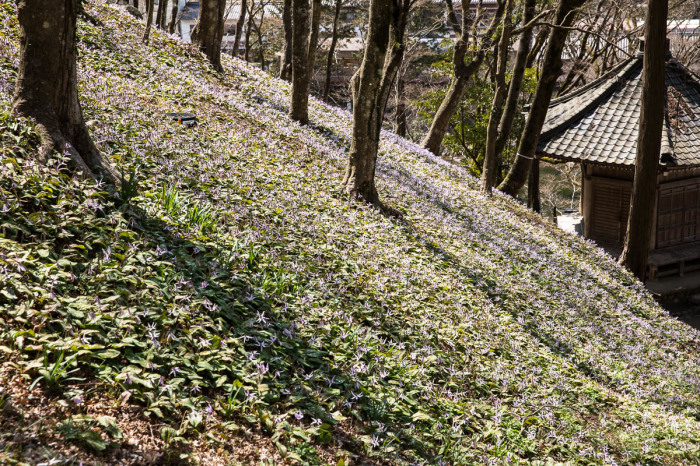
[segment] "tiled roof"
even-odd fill
[[[179,14],[182,21],[188,21],[195,22],[198,18],[200,7],[200,1],[192,1],[187,2]],[[225,21],[235,21],[240,17],[241,1],[227,1],[227,7],[225,11]],[[270,3],[264,5],[265,14],[268,16],[279,16],[279,9],[274,5]]]
[[[186,3],[180,13],[181,15],[180,19],[186,21],[196,21],[198,17],[199,11],[200,6],[198,1],[191,1]]]
[[[538,145],[538,155],[557,159],[629,166],[634,165],[641,103],[641,87],[642,55],[638,54],[624,62],[599,79],[561,98],[553,100],[548,110],[547,118]],[[700,79],[673,59],[666,62],[667,108],[664,122],[660,163],[667,166],[700,166]]]

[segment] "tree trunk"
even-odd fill
[[[197,22],[193,28],[191,36],[193,44],[198,45],[216,71],[223,72],[223,68],[220,61],[221,47],[224,30],[224,17],[226,6],[226,0],[201,0],[199,14]]]
[[[535,65],[535,61],[537,60],[542,49],[546,41],[548,34],[547,28],[541,28],[535,38],[534,44],[531,49],[528,55],[527,61],[526,68],[531,68]]]
[[[324,88],[323,101],[328,103],[330,90],[332,73],[335,51],[338,40],[338,23],[342,5],[342,0],[336,0],[333,24],[332,29],[331,43],[329,49],[326,66],[325,83]]]
[[[443,100],[434,117],[429,130],[421,144],[424,148],[436,155],[439,155],[442,142],[449,127],[450,120],[459,106],[467,86],[470,77],[457,76],[453,78]]]
[[[283,59],[280,68],[280,79],[287,81],[291,81],[292,75],[292,37],[293,33],[292,20],[292,0],[284,0],[283,13],[282,17],[285,43]]]
[[[531,167],[528,178],[528,199],[527,206],[535,212],[541,213],[540,190],[539,184],[540,180],[540,169],[539,160],[534,160]]]
[[[311,21],[309,40],[307,54],[308,79],[307,86],[307,93],[310,93],[310,87],[314,72],[316,58],[316,54],[318,46],[319,34],[321,15],[323,9],[322,0],[312,0]]]
[[[657,188],[657,174],[661,147],[662,131],[665,115],[665,86],[664,73],[666,49],[666,27],[668,11],[668,0],[650,0],[645,25],[645,47],[642,80],[641,111],[635,163],[635,172],[625,244],[619,260],[620,264],[625,266],[638,278],[643,281],[645,277],[652,232],[653,214]]]
[[[498,25],[503,14],[503,2],[499,1],[498,8],[490,25],[483,37],[485,42],[475,54],[469,64],[464,63],[465,55],[469,49],[469,32],[472,22],[469,14],[462,15],[461,27],[457,22],[451,0],[446,0],[448,19],[457,37],[455,42],[453,54],[453,70],[454,74],[447,92],[433,119],[429,130],[421,144],[425,148],[438,156],[441,144],[448,129],[450,121],[461,101],[468,81],[479,70],[493,39]],[[462,11],[469,11],[470,0],[462,0]]]
[[[395,103],[396,113],[395,118],[396,122],[396,133],[397,135],[405,138],[407,134],[407,113],[406,104],[404,100],[404,82],[403,78],[399,78],[397,81],[395,96]]]
[[[310,75],[310,71],[308,66],[309,34],[310,29],[309,20],[309,0],[292,0],[292,94],[289,114],[291,118],[303,124],[308,124],[308,86]]]
[[[156,17],[155,25],[162,30],[164,29],[165,21],[165,15],[167,0],[159,0],[159,2]]]
[[[261,27],[264,21],[265,12],[263,3],[261,9],[260,18],[260,22],[258,23],[255,22],[253,15],[251,15],[252,25],[256,31],[258,50],[258,58],[259,56],[261,70],[265,71],[265,60],[263,40],[263,36],[261,31]]]
[[[142,41],[145,45],[149,43],[150,33],[153,21],[154,0],[147,0],[147,14],[146,25],[143,37],[142,36]]]
[[[171,0],[171,15],[170,22],[168,26],[168,31],[170,34],[174,34],[175,32],[177,18],[178,12],[178,0]]]
[[[521,34],[518,41],[518,49],[514,64],[513,63],[512,73],[509,85],[508,94],[498,129],[498,137],[496,141],[496,151],[497,159],[500,160],[505,148],[513,126],[518,108],[518,102],[524,78],[528,56],[532,40],[533,32],[532,28],[526,28]],[[536,0],[525,0],[523,18],[522,22],[523,26],[527,25],[535,16]]]
[[[482,191],[485,193],[490,193],[495,181],[495,173],[497,165],[496,141],[498,136],[498,127],[506,95],[506,71],[512,27],[511,17],[513,6],[513,0],[507,0],[506,9],[503,19],[503,27],[495,56],[496,68],[494,75],[494,79],[496,86],[487,128],[486,148],[481,180],[482,184]]]
[[[408,0],[401,2],[389,0],[370,0],[369,27],[362,64],[352,79],[353,103],[353,135],[348,163],[342,184],[345,190],[351,197],[383,207],[379,200],[375,184],[375,172],[378,147],[384,113],[389,95],[405,51],[405,31],[410,4]]]
[[[588,47],[588,41],[590,37],[590,32],[587,31],[581,40],[580,47],[571,67],[561,84],[557,92],[556,97],[564,96],[575,81],[586,69],[590,62],[586,58]]]
[[[77,90],[76,53],[76,21],[80,0],[53,0],[49,2],[39,2],[31,0],[20,0],[17,5],[20,41],[20,59],[12,109],[13,114],[35,119],[37,131],[42,139],[38,157],[45,162],[55,150],[68,156],[78,170],[82,171],[84,176],[100,178],[116,186],[121,183],[116,171],[96,148],[85,126]]]
[[[250,5],[246,27],[246,31],[244,45],[244,59],[247,63],[251,60],[249,58],[250,52],[250,39],[252,31],[252,21],[255,4],[254,0],[252,0]]]
[[[540,133],[542,129],[558,76],[561,72],[562,63],[561,56],[570,27],[576,19],[576,11],[586,0],[561,0],[556,12],[555,25],[564,27],[555,27],[550,31],[548,43],[545,53],[542,71],[534,98],[520,141],[516,158],[508,174],[498,188],[515,198],[527,179],[531,164],[534,158]]]
[[[243,28],[245,24],[246,13],[247,5],[247,0],[241,0],[240,7],[240,11],[239,16],[237,20],[234,40],[232,52],[232,57],[238,57],[239,53],[240,41],[242,33]]]

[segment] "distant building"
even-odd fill
[[[625,238],[632,188],[641,102],[641,77],[643,53],[639,52],[600,78],[561,98],[552,101],[539,142],[537,158],[579,162],[582,168],[582,208],[584,235],[618,253]],[[647,276],[651,281],[664,276],[681,275],[700,268],[700,80],[673,58],[669,51],[665,74],[667,110],[662,129],[663,136],[656,190],[656,202]]]
[[[182,39],[186,42],[191,42],[191,33],[197,21],[200,8],[200,1],[192,1],[179,0],[182,4],[179,14],[178,25],[178,30]],[[222,53],[230,53],[235,39],[237,21],[240,15],[240,10],[241,6],[240,1],[228,1],[225,13],[225,30],[222,42]],[[279,15],[278,9],[272,5],[265,6],[265,14],[267,17]],[[241,40],[238,53],[243,54],[245,47],[244,41],[245,33],[245,23],[241,32]]]
[[[335,63],[331,77],[331,82],[335,84],[348,82],[359,67],[361,62],[365,43],[363,37],[352,37],[338,40],[335,51]],[[324,44],[327,48],[330,44]]]

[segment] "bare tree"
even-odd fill
[[[165,23],[167,3],[168,0],[159,0],[157,12],[156,17],[155,25],[162,30],[165,29]]]
[[[292,0],[292,92],[289,114],[291,118],[303,124],[308,124],[308,99],[316,52],[318,45],[318,38],[322,5],[321,0],[313,0],[313,6],[309,16],[309,5],[308,0]]]
[[[80,0],[53,0],[49,2],[39,2],[32,0],[22,0],[17,3],[20,43],[20,59],[12,109],[13,114],[35,119],[37,131],[41,139],[38,158],[45,162],[54,151],[66,154],[78,170],[82,171],[85,176],[100,177],[115,185],[120,185],[120,178],[94,144],[85,126],[77,89],[76,52],[76,21],[80,6]]]
[[[252,32],[252,27],[253,17],[255,10],[256,3],[255,0],[251,0],[248,4],[246,31],[244,43],[244,59],[247,63],[250,58],[250,51],[251,47],[250,40]]]
[[[405,31],[411,4],[410,0],[371,0],[369,11],[369,26],[364,54],[361,66],[352,79],[351,86],[353,93],[353,133],[348,163],[342,184],[345,190],[350,196],[382,207],[375,185],[375,171],[379,140],[385,108],[395,78],[402,61],[405,49]]]
[[[263,26],[265,19],[266,10],[269,3],[269,0],[263,0],[259,2],[252,2],[250,11],[248,13],[248,27],[251,34],[254,30],[256,34],[256,41],[254,45],[256,46],[261,69],[265,70],[265,43],[263,31]],[[248,49],[253,46],[250,43],[250,34],[246,34],[247,41],[246,50],[246,60],[248,60]]]
[[[333,65],[338,39],[338,25],[341,9],[343,4],[342,0],[336,0],[335,4],[334,17],[332,25],[331,40],[327,60],[325,73],[325,82],[323,96],[323,101],[328,102],[330,90]]]
[[[319,39],[319,34],[321,15],[323,9],[322,0],[312,0],[311,21],[310,32],[307,53],[307,63],[309,83],[307,85],[307,93],[314,72],[315,62]]]
[[[576,11],[586,0],[561,0],[556,11],[554,24],[552,24],[542,66],[542,70],[535,95],[520,141],[515,161],[505,179],[498,188],[511,196],[516,196],[525,183],[533,161],[540,133],[542,129],[557,79],[561,72],[562,64],[561,56],[570,28],[576,17]]]
[[[480,68],[492,44],[493,38],[503,13],[504,5],[503,0],[498,0],[498,9],[488,29],[484,35],[482,44],[477,51],[473,53],[471,60],[468,64],[465,60],[469,47],[469,35],[473,20],[469,13],[470,0],[461,0],[462,13],[461,26],[458,21],[453,7],[452,0],[445,0],[447,12],[448,21],[456,35],[453,53],[453,76],[446,94],[434,117],[429,130],[421,145],[435,154],[439,154],[440,148],[452,117],[459,106],[469,80]]]
[[[234,57],[238,56],[242,31],[244,27],[245,23],[246,16],[247,10],[247,0],[241,0],[239,16],[236,23],[236,27],[234,39],[233,46],[231,54]]]
[[[540,161],[536,159],[532,161],[528,176],[528,189],[527,206],[535,212],[540,213],[541,211],[540,186]]]
[[[635,171],[627,230],[623,251],[619,260],[620,264],[625,266],[636,276],[643,281],[645,277],[652,233],[653,215],[656,194],[657,174],[661,148],[662,131],[665,115],[665,86],[664,73],[666,54],[666,34],[668,7],[668,0],[649,0],[645,26],[645,46],[642,76],[641,112],[635,163]]]
[[[207,57],[215,70],[222,72],[223,70],[220,59],[221,47],[224,31],[224,15],[226,7],[226,0],[201,0],[198,19],[192,31],[191,37],[194,44],[198,45],[200,49]]]
[[[398,136],[407,137],[409,132],[409,116],[411,112],[410,101],[413,93],[417,92],[424,96],[427,83],[424,74],[424,63],[432,61],[435,56],[435,51],[429,41],[424,40],[434,33],[443,29],[444,21],[438,11],[440,7],[431,1],[419,0],[412,5],[413,14],[411,16],[411,20],[407,26],[405,50],[402,62],[397,73],[393,92],[394,102],[394,129]],[[388,107],[387,112],[391,111]]]
[[[147,14],[146,25],[143,37],[142,36],[142,41],[145,45],[149,43],[150,33],[153,21],[154,0],[147,0]]]
[[[510,45],[512,26],[512,22],[511,17],[513,9],[513,0],[507,0],[503,20],[503,25],[500,38],[495,56],[496,66],[496,70],[494,74],[495,90],[487,129],[486,148],[481,180],[483,192],[490,193],[494,183],[497,164],[496,142],[498,135],[498,126],[507,92],[506,85],[506,68]]]
[[[171,5],[171,13],[170,22],[168,26],[168,31],[170,34],[174,34],[177,22],[178,10],[178,1],[176,0],[172,0]]]
[[[293,32],[292,27],[292,0],[284,0],[282,17],[285,43],[282,62],[280,68],[280,79],[287,81],[291,81],[292,71],[292,36]]]
[[[498,128],[498,134],[495,151],[497,159],[501,158],[514,124],[520,96],[524,79],[533,33],[533,29],[530,25],[535,18],[536,0],[525,0],[523,14],[521,31],[517,45],[518,50],[514,61],[510,79],[506,101],[501,117]]]
[[[292,66],[292,91],[290,110],[290,117],[295,120],[303,124],[308,123],[308,94],[310,78],[310,71],[307,66],[308,54],[308,40],[310,28],[309,20],[310,18],[309,0],[292,0],[292,44],[291,48]]]

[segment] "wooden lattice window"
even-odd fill
[[[591,229],[591,235],[593,239],[602,241],[620,243],[624,240],[629,212],[631,192],[631,184],[623,181],[617,182],[596,180],[593,189],[593,199]]]
[[[666,247],[700,240],[700,217],[698,213],[700,206],[700,184],[695,183],[683,186],[664,188],[659,191],[657,229],[657,248]]]

